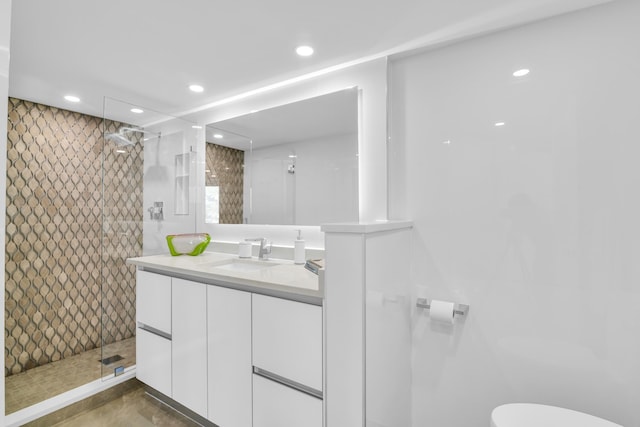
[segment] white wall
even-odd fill
[[[256,224],[300,224],[304,225],[353,221],[358,221],[358,179],[357,134],[345,134],[288,143],[252,150],[249,161],[245,163],[245,174],[251,177],[250,183],[245,182],[245,196],[248,188],[252,189],[250,222]],[[295,163],[295,173],[289,173],[288,167]],[[289,158],[295,154],[295,159]]]
[[[8,0],[0,2],[0,116],[3,120],[0,120],[0,188],[6,189],[7,124],[8,104],[8,89],[10,50],[11,6],[11,0]],[[5,230],[6,200],[4,196],[0,198],[0,230]],[[0,381],[0,419],[4,419],[5,407],[5,394],[4,381]],[[3,249],[0,254],[0,261],[3,266],[5,262],[5,232],[0,234],[0,245]],[[4,295],[5,279],[3,274],[0,278],[2,292],[0,296],[0,304],[4,308]],[[4,349],[4,334],[0,335],[0,347]],[[0,330],[4,330],[4,314],[0,320]],[[2,364],[4,372],[4,358]]]
[[[164,253],[169,253],[165,237],[170,234],[191,233],[195,232],[197,213],[195,195],[197,161],[198,155],[190,150],[195,145],[193,131],[187,130],[174,129],[168,132],[163,132],[161,138],[152,137],[144,142],[143,218],[143,254],[148,255]],[[176,209],[176,199],[180,190],[177,186],[177,181],[185,184],[188,200],[188,214],[181,214]],[[148,208],[152,207],[155,201],[163,202],[163,220],[159,221],[150,219]],[[176,167],[176,156],[186,155],[183,159],[189,159],[188,164],[184,164],[181,168]],[[188,175],[187,181],[180,181],[179,175]]]
[[[450,330],[441,330],[414,310],[413,347],[413,427],[451,427],[488,426],[491,408],[507,402],[535,402],[566,407],[600,416],[626,426],[640,426],[640,189],[640,41],[640,1],[623,0],[395,61],[392,68],[391,155],[391,216],[414,219],[412,284],[427,287],[428,297],[470,303],[469,319]],[[519,80],[510,74],[523,66],[531,69],[530,75]],[[493,126],[498,120],[507,123],[502,127]]]

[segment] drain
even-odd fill
[[[115,355],[102,359],[98,360],[104,365],[108,365],[117,361],[119,361],[123,359],[123,357],[119,355]]]

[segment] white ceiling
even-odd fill
[[[107,96],[170,114],[176,115],[243,92],[331,66],[426,46],[432,46],[485,33],[608,1],[608,0],[327,0],[316,1],[294,0],[112,0],[101,2],[82,0],[12,0],[10,96],[102,117],[103,96]],[[316,52],[312,57],[300,58],[293,51],[300,43],[312,45]],[[190,92],[187,86],[193,83],[204,85],[205,91],[199,94]],[[72,104],[62,99],[68,93],[82,98],[80,103]]]

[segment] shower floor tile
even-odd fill
[[[104,347],[104,355],[100,347],[65,359],[34,368],[22,373],[9,376],[5,378],[5,396],[6,414],[12,413],[100,378],[113,372],[113,368],[120,366],[128,367],[135,364],[135,338],[131,338]],[[117,355],[121,355],[124,359],[104,367],[99,359]]]

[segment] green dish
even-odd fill
[[[210,241],[210,235],[207,233],[194,233],[192,234],[185,234],[167,235],[166,238],[169,249],[172,256],[186,255],[195,256],[199,255],[204,252]]]

